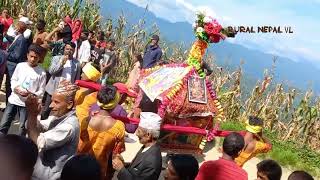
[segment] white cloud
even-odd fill
[[[177,8],[177,2],[172,0],[150,1],[152,0],[126,0],[140,7],[144,7],[148,6],[148,10],[154,13],[155,16],[161,18],[165,19],[171,22],[186,21],[185,16],[186,12],[186,8],[185,7],[181,8]]]
[[[146,7],[148,4],[148,9],[152,12],[158,17],[165,19],[171,22],[186,21],[190,23],[192,23],[195,19],[195,13],[198,11],[205,11],[207,15],[217,18],[217,16],[215,12],[208,6],[202,5],[198,6],[194,6],[194,5],[184,0],[157,0],[153,1],[149,0],[126,0],[137,5],[140,7]]]
[[[287,0],[279,1],[275,0],[265,1],[250,1],[246,0],[242,1],[234,0],[215,1],[209,0],[187,0],[127,0],[144,8],[149,2],[149,9],[157,16],[168,20],[172,22],[185,21],[192,23],[195,18],[195,11],[200,10],[204,10],[210,15],[217,19],[224,26],[237,26],[241,25],[248,26],[262,26],[266,25],[277,26],[291,26],[294,32],[293,34],[239,34],[233,39],[227,41],[242,45],[252,49],[257,49],[266,52],[270,52],[282,56],[290,58],[296,61],[303,59],[320,64],[320,39],[315,37],[320,30],[320,24],[314,15],[320,15],[316,10],[311,11],[315,6],[319,5],[320,0],[314,0],[311,2],[304,2]]]

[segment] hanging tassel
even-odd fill
[[[206,138],[202,138],[202,140],[199,146],[199,149],[204,150],[205,146],[207,142]]]

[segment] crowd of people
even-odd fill
[[[0,124],[0,180],[27,180],[31,179],[48,180],[89,180],[113,179],[126,180],[157,180],[164,169],[160,147],[157,142],[159,138],[162,119],[156,112],[155,105],[144,95],[139,105],[135,106],[132,112],[127,112],[121,105],[128,96],[134,97],[136,95],[138,79],[140,69],[150,68],[160,63],[162,51],[158,43],[160,39],[158,35],[153,35],[150,42],[143,53],[137,51],[133,58],[134,65],[126,84],[118,83],[108,85],[108,79],[113,69],[117,67],[119,61],[115,42],[110,31],[105,32],[101,30],[89,31],[84,28],[80,19],[74,20],[67,16],[50,32],[46,32],[46,22],[41,19],[34,24],[25,14],[20,14],[16,22],[10,16],[7,9],[3,9],[0,20],[0,85],[5,76],[6,107],[3,111]],[[221,157],[217,160],[204,162],[200,167],[196,158],[192,155],[180,154],[167,154],[167,163],[163,177],[168,180],[217,180],[248,179],[248,174],[242,167],[246,162],[260,153],[271,151],[272,145],[262,134],[263,120],[253,116],[248,118],[245,134],[233,133],[224,138]],[[257,179],[264,180],[281,180],[282,170],[278,163],[272,160],[265,160],[257,164]],[[127,133],[135,133],[142,147],[130,163],[126,162],[120,153],[131,150],[125,148],[125,138]],[[313,179],[308,173],[301,171],[295,171],[290,175],[289,180],[309,180]],[[129,124],[115,118],[119,116],[125,117],[130,116],[141,118],[138,125]],[[19,128],[16,135],[8,134],[11,125],[17,114],[19,118]],[[47,71],[40,66],[49,52],[52,56],[51,62]]]

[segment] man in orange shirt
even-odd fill
[[[254,157],[258,154],[262,153],[266,153],[272,149],[272,145],[270,141],[262,135],[263,120],[257,117],[251,116],[250,116],[248,121],[246,123],[246,129],[247,131],[244,137],[245,142],[245,146],[243,150],[239,156],[235,160],[238,165],[242,167],[247,161]]]

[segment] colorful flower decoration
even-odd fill
[[[209,16],[207,16],[203,13],[198,13],[197,15],[197,19],[193,25],[194,30],[195,34],[198,39],[193,45],[191,49],[188,57],[187,62],[189,66],[193,66],[197,71],[200,77],[204,77],[206,76],[201,67],[202,65],[202,59],[208,46],[208,43],[218,43],[221,39],[225,39],[226,35],[223,35],[224,30],[222,27],[216,20]]]
[[[198,13],[197,16],[197,18],[193,26],[196,37],[200,40],[204,41],[208,43],[217,43],[222,39],[224,40],[226,36],[222,33],[224,30],[221,25],[217,22],[217,20],[209,16],[207,16],[203,13]]]

